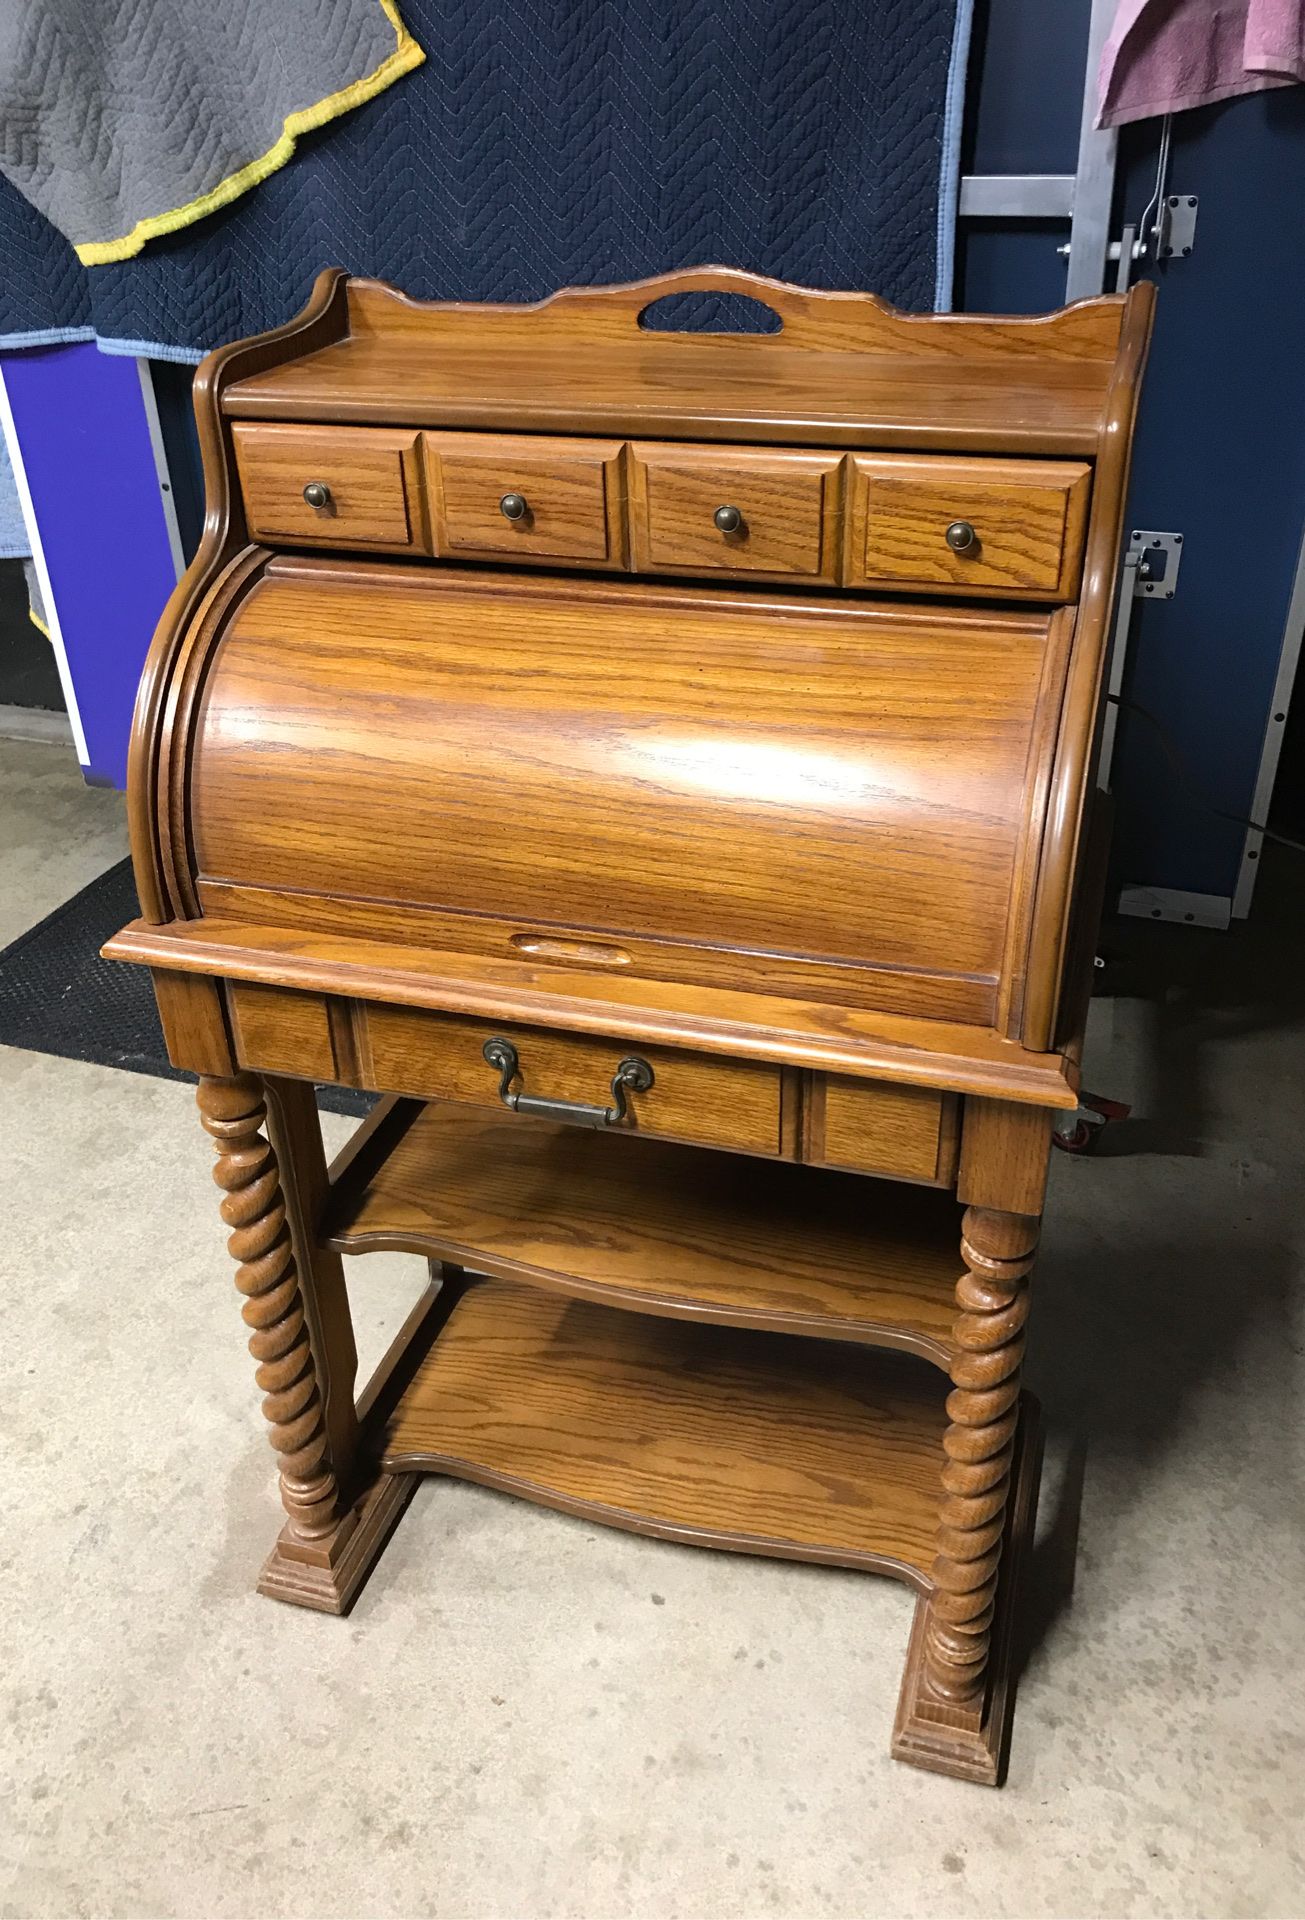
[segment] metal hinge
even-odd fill
[[[1183,535],[1179,533],[1132,529],[1124,563],[1132,569],[1134,597],[1173,599],[1176,588],[1183,546]]]
[[[1165,195],[1158,215],[1155,231],[1155,252],[1158,259],[1186,257],[1193,253],[1198,207],[1197,195]]]

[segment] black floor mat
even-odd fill
[[[98,949],[139,911],[130,861],[126,859],[103,874],[0,953],[0,1044],[177,1080],[195,1080],[169,1063],[147,968],[103,960]],[[318,1106],[333,1112],[362,1116],[375,1104],[372,1094],[331,1087],[318,1090]]]

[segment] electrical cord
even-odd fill
[[[1162,751],[1181,789],[1192,803],[1218,818],[1260,834],[1266,839],[1305,855],[1305,843],[1253,820],[1217,806],[1191,780],[1186,766],[1166,726],[1154,713],[1138,702],[1108,693],[1107,700],[1120,708],[1137,714],[1149,723],[1155,732]]]

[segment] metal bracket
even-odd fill
[[[1173,599],[1176,589],[1183,544],[1183,534],[1177,533],[1132,529],[1124,564],[1133,567],[1133,597]]]
[[[1158,214],[1155,233],[1155,250],[1157,259],[1185,258],[1193,252],[1198,208],[1198,196],[1168,194],[1164,198]]]

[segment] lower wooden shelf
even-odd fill
[[[378,1438],[387,1472],[443,1471],[586,1517],[679,1542],[886,1572],[927,1593],[936,1540],[946,1382],[917,1360],[861,1347],[641,1315],[504,1282],[472,1283],[415,1370]]]

